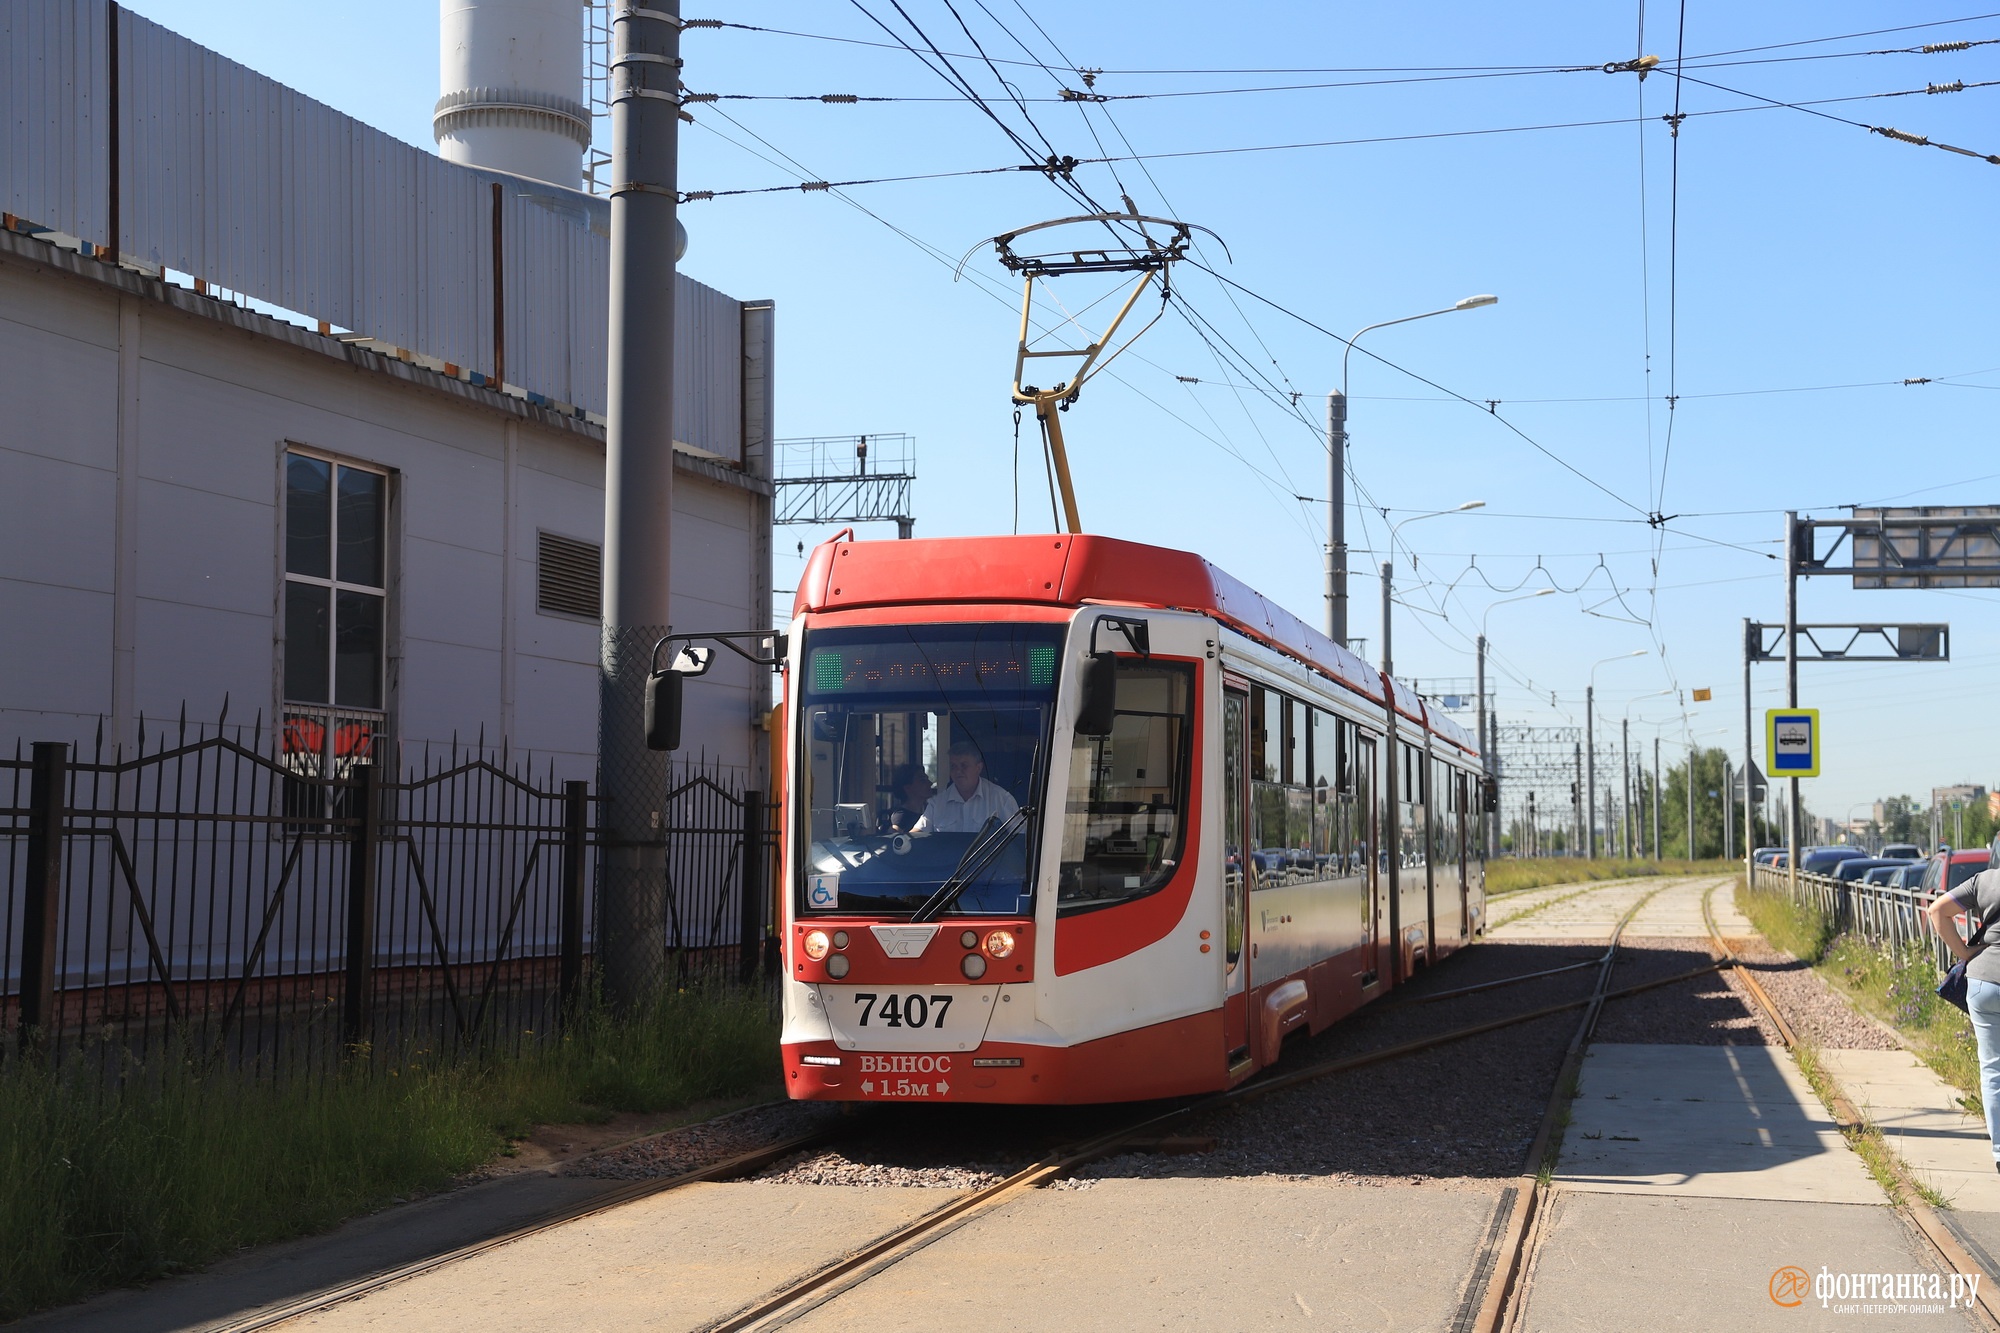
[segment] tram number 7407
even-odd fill
[[[881,996],[877,993],[856,993],[853,998],[861,1008],[859,1026],[870,1026],[872,1016],[880,1026],[890,1028],[925,1028],[943,1029],[947,1012],[955,997],[949,995],[927,996],[919,994]]]

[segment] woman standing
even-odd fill
[[[2000,920],[2000,869],[1990,868],[1961,883],[1958,888],[1939,894],[1925,909],[1935,929],[1955,958],[1967,964],[1967,1007],[1976,1038],[1981,1080],[1981,1091],[1996,1168],[2000,1170],[2000,951],[1986,946],[1981,926]],[[1976,948],[1961,937],[1954,918],[1961,911],[1969,916],[1972,937],[1980,941]],[[2000,835],[1996,835],[1990,851],[1991,865],[2000,866]],[[1949,873],[1950,857],[1946,851],[1944,871]]]

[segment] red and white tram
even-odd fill
[[[1090,535],[829,543],[815,551],[800,585],[785,664],[782,920],[784,1069],[793,1098],[1076,1103],[1154,1098],[1226,1088],[1275,1060],[1288,1033],[1321,1030],[1483,931],[1482,796],[1474,738],[1352,654],[1196,555]]]

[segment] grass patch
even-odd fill
[[[1781,892],[1748,889],[1738,881],[1736,904],[1771,944],[1811,963],[1828,984],[1860,1009],[1893,1027],[1927,1065],[1961,1093],[1962,1102],[1973,1115],[1983,1115],[1975,1038],[1967,1015],[1935,996],[1940,971],[1932,953],[1918,944],[1893,952],[1852,935],[1835,932],[1831,921],[1811,905],[1797,903]]]
[[[156,1064],[110,1087],[97,1064],[80,1058],[51,1071],[13,1060],[0,1070],[0,1268],[0,1321],[116,1286],[194,1269],[240,1248],[323,1230],[346,1218],[438,1187],[499,1155],[535,1124],[601,1120],[618,1111],[662,1111],[700,1100],[777,1089],[777,1030],[761,994],[682,992],[634,1021],[588,1016],[567,1036],[515,1056],[448,1062],[420,1059],[396,1068],[265,1082],[183,1061]]]
[[[1736,861],[1656,861],[1645,859],[1594,858],[1504,858],[1486,863],[1485,880],[1488,897],[1498,897],[1547,886],[1662,875],[1727,874],[1739,869]]]

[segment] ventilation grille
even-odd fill
[[[601,613],[602,553],[598,545],[541,531],[538,535],[538,611],[597,619]]]

